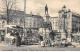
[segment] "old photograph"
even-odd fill
[[[80,51],[80,0],[0,0],[0,51]]]

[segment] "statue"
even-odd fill
[[[48,8],[46,3],[45,10],[45,14],[48,14]]]

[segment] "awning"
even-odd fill
[[[22,27],[15,25],[7,25],[3,26],[5,27],[8,28],[6,27],[11,28],[22,28]]]
[[[0,29],[0,31],[4,31],[6,29]]]
[[[16,25],[6,25],[3,27],[5,27],[8,28],[6,27],[11,28],[16,27]]]

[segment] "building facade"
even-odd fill
[[[41,24],[43,20],[42,16],[38,15],[28,14],[26,14],[22,11],[15,10],[17,11],[13,10],[11,12],[10,10],[11,16],[10,15],[10,20],[9,24],[12,25],[16,25],[20,26],[24,28],[24,24],[25,26],[25,28],[27,29],[31,28],[29,29],[37,29],[41,27],[41,25],[39,24]]]
[[[71,37],[72,32],[73,33],[75,33],[79,32],[79,28],[80,30],[79,25],[80,21],[79,23],[80,17],[80,15],[78,14],[76,14],[70,11],[72,10],[68,9],[68,11],[65,5],[62,7],[62,10],[59,10],[59,21],[58,19],[59,25],[59,29],[61,32],[65,32],[66,33],[65,37]]]
[[[54,30],[58,32],[59,32],[58,21],[58,17],[50,17],[49,20],[50,21],[52,26],[52,30]]]

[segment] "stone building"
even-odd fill
[[[9,12],[11,13],[9,14],[9,24],[7,24],[6,20],[7,21],[6,15],[3,15],[1,17],[4,16],[4,18],[0,18],[0,20],[1,22],[0,22],[0,30],[4,29],[3,27],[4,27],[4,25],[15,25],[24,28],[25,27],[24,33],[25,32],[25,36],[27,34],[27,31],[31,30],[31,31],[38,30],[40,28],[43,21],[43,17],[38,14],[38,15],[33,15],[32,13],[31,14],[26,14],[23,11],[20,11],[20,10],[10,10]],[[2,20],[2,19],[4,19]],[[4,20],[5,19],[5,20]],[[6,23],[6,24],[5,24]]]
[[[68,9],[68,11],[65,5],[64,5],[60,11],[59,9],[59,21],[58,19],[59,25],[59,29],[61,33],[63,33],[65,38],[71,37],[72,32],[73,33],[77,33],[80,28],[78,28],[79,26],[80,21],[79,23],[80,17],[80,15],[78,14],[76,14],[70,11],[72,10]],[[63,35],[62,34],[62,36],[63,36]]]
[[[31,28],[29,29],[37,29],[41,27],[41,25],[39,24],[41,24],[43,20],[42,16],[38,15],[28,14],[26,14],[22,11],[17,10],[13,10],[9,12],[11,13],[10,17],[10,21],[9,24],[13,25],[11,24],[16,25],[23,27],[24,29],[24,22],[25,24],[25,28],[27,29]]]
[[[51,23],[52,27],[52,30],[56,30],[55,31],[59,32],[58,21],[58,17],[50,17],[49,19]]]

